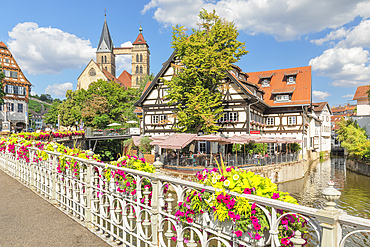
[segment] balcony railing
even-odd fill
[[[176,217],[174,208],[180,202],[184,202],[186,191],[193,190],[214,194],[218,192],[216,188],[188,181],[177,179],[162,175],[161,170],[163,164],[157,160],[153,165],[157,168],[155,173],[148,173],[100,163],[91,159],[87,160],[75,157],[62,155],[55,151],[45,151],[49,158],[39,161],[34,161],[36,148],[29,147],[31,162],[27,162],[7,150],[0,152],[0,169],[4,171],[37,193],[74,219],[102,237],[122,246],[186,246],[190,247],[201,246],[224,246],[228,247],[241,246],[280,246],[279,233],[282,229],[282,219],[289,215],[298,215],[306,220],[310,228],[309,246],[336,247],[345,245],[346,240],[354,235],[359,235],[370,232],[370,220],[346,215],[343,211],[336,209],[334,201],[339,198],[338,192],[331,185],[324,192],[324,196],[327,201],[325,209],[316,209],[252,195],[227,192],[232,196],[249,199],[249,203],[255,203],[264,213],[268,223],[268,229],[260,240],[253,240],[247,236],[237,237],[233,231],[234,224],[226,221],[222,223],[213,219],[212,212],[205,212],[193,222],[189,223],[179,222]],[[124,172],[136,186],[135,193],[123,192],[119,190],[119,182],[113,179],[109,180],[104,175],[108,168],[112,172],[120,171]],[[73,170],[67,169],[64,174],[57,171],[58,163],[64,160],[72,160],[78,169]],[[296,231],[290,241],[297,247],[305,243],[300,232]],[[351,226],[356,229],[343,236],[341,230],[343,225]],[[285,214],[277,217],[278,210],[284,210]],[[87,154],[91,157],[93,153],[91,151]]]

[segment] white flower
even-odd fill
[[[108,164],[105,164],[105,168],[108,168]]]
[[[203,176],[204,176],[208,173],[206,171],[203,171]]]
[[[235,181],[239,179],[239,175],[238,174],[234,174],[236,175],[233,175],[233,178]]]
[[[230,185],[230,181],[229,180],[225,180],[224,182],[224,186],[228,187]]]
[[[215,184],[217,183],[217,180],[214,176],[214,178],[212,178],[212,183]]]
[[[223,176],[219,175],[217,176],[217,180],[221,179],[221,177]]]

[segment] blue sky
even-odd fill
[[[357,86],[370,84],[369,50],[370,42],[370,1],[327,0],[320,3],[313,0],[220,0],[146,0],[128,1],[124,0],[88,1],[66,1],[8,1],[2,4],[0,38],[9,48],[28,79],[34,86],[32,90],[37,94],[48,93],[54,97],[63,98],[66,90],[76,88],[77,78],[90,60],[95,57],[95,52],[104,22],[104,11],[106,7],[108,24],[115,46],[127,45],[136,39],[141,21],[144,37],[150,46],[151,58],[151,72],[156,74],[171,54],[171,26],[177,24],[196,28],[197,15],[202,7],[209,10],[215,9],[220,16],[235,22],[240,32],[239,40],[245,42],[249,53],[236,64],[244,71],[248,72],[287,68],[311,65],[313,73],[313,96],[315,101],[328,101],[333,106],[351,102]],[[117,60],[118,74],[125,69],[130,72],[130,57],[124,56]]]

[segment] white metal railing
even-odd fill
[[[211,212],[205,212],[192,223],[177,222],[174,208],[180,202],[184,202],[186,192],[192,190],[216,193],[216,188],[196,183],[169,177],[161,174],[162,163],[157,160],[153,165],[157,168],[155,173],[148,173],[100,163],[91,159],[87,160],[70,156],[65,156],[57,152],[45,151],[48,155],[48,159],[40,161],[34,160],[37,149],[30,146],[30,162],[26,162],[7,150],[0,153],[0,169],[12,176],[72,217],[83,224],[88,228],[118,244],[125,246],[186,246],[190,247],[201,246],[228,246],[280,246],[278,235],[283,217],[292,214],[298,215],[304,218],[310,226],[310,234],[315,235],[309,238],[310,246],[320,246],[331,247],[344,246],[347,239],[359,233],[370,233],[370,220],[357,217],[349,216],[334,207],[334,200],[339,198],[336,190],[330,186],[324,192],[324,197],[328,200],[324,209],[316,209],[251,195],[228,192],[229,195],[248,198],[251,203],[255,202],[260,209],[264,212],[269,224],[269,229],[259,241],[244,236],[238,239],[233,232],[234,226],[231,221],[221,223],[213,219]],[[118,192],[119,184],[111,178],[109,182],[103,174],[107,169],[123,171],[136,182],[136,193]],[[77,170],[68,170],[64,173],[58,173],[57,166],[61,159],[74,159]],[[296,246],[300,246],[305,243],[300,232],[296,231],[295,236],[289,240]],[[344,224],[357,228],[343,237],[341,230]],[[277,216],[278,210],[284,210],[285,214]],[[87,154],[92,157],[91,151]]]

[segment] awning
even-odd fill
[[[232,143],[228,141],[228,139],[222,137],[214,134],[210,134],[210,135],[197,136],[195,139],[195,140],[200,141],[204,141],[217,142],[222,145],[228,144]]]
[[[243,144],[251,142],[251,140],[249,140],[243,137],[239,136],[233,136],[233,137],[226,139],[230,142],[236,144]]]
[[[269,73],[264,73],[259,76],[260,79],[265,79],[270,78],[274,75],[273,71],[271,74],[271,72]]]
[[[141,138],[143,137],[141,136],[132,136],[132,140],[133,140],[135,146],[139,146]]]
[[[195,139],[197,135],[195,134],[179,133],[181,134],[174,134],[169,137],[160,144],[159,145],[160,148],[171,149],[181,149],[188,145],[190,143]]]
[[[290,71],[287,71],[283,74],[286,76],[293,76],[298,74],[299,72],[299,70],[294,70]]]
[[[255,143],[277,143],[278,141],[277,139],[273,138],[260,138],[262,139],[254,140]]]

